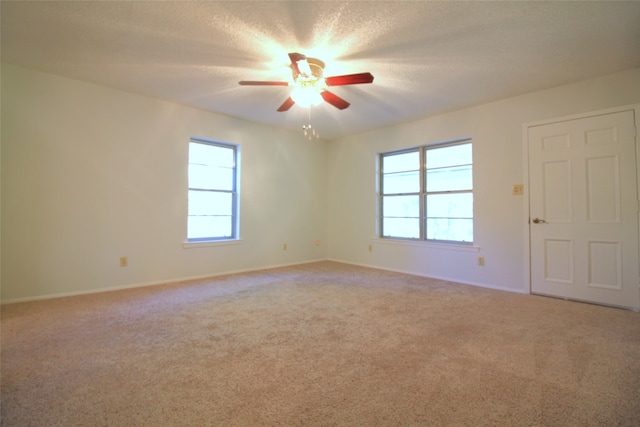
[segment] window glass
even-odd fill
[[[472,167],[469,165],[466,166],[462,166],[431,170],[427,170],[426,175],[426,188],[427,192],[453,191],[460,190],[468,190],[472,189]]]
[[[189,142],[188,185],[188,208],[187,241],[209,241],[237,238],[237,205],[238,201],[237,176],[237,145],[194,139]]]
[[[414,172],[405,172],[386,174],[383,177],[383,190],[385,194],[411,193],[420,191],[420,174],[418,170]]]
[[[190,215],[221,215],[232,216],[233,196],[231,193],[214,192],[206,191],[190,190],[188,197],[188,207]]]
[[[216,240],[211,236],[215,236],[216,239],[227,238],[233,238],[232,227],[232,216],[189,216],[188,223],[189,239],[193,241],[202,240]]]
[[[384,198],[383,212],[385,217],[410,217],[419,218],[419,202],[420,198],[419,195],[413,195],[409,196],[390,196]]]
[[[210,166],[198,164],[191,164],[189,167],[189,184],[191,188],[226,190],[230,191],[233,190],[234,180],[234,169],[232,168]]]
[[[445,194],[441,194],[427,195],[426,202],[427,217],[440,217],[463,218],[473,218],[473,193],[447,193]]]
[[[418,150],[410,152],[405,152],[397,154],[389,154],[384,156],[383,165],[383,174],[407,171],[420,170],[420,154]]]
[[[213,166],[223,166],[231,168],[235,167],[234,150],[230,148],[203,143],[191,143],[189,151],[189,164],[195,164]]]
[[[426,227],[427,231],[427,240],[433,240],[451,241],[462,242],[473,242],[473,220],[471,219],[432,218],[433,219],[427,219],[427,223]]]
[[[440,147],[426,149],[426,165],[427,169],[439,168],[472,163],[472,155],[471,144],[448,145]]]
[[[409,151],[402,151],[380,154],[380,233],[381,237],[467,243],[473,243],[473,182],[472,149],[471,141],[425,146]]]
[[[420,237],[419,229],[420,230],[418,218],[383,218],[383,229],[385,234],[382,236],[417,239]]]

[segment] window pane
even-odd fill
[[[438,240],[458,241],[463,242],[473,242],[473,219],[456,219],[439,218],[435,219],[426,219],[426,231],[427,239]]]
[[[231,193],[226,193],[206,191],[196,191],[190,190],[188,196],[188,209],[189,215],[232,215],[232,205],[233,197]]]
[[[464,190],[472,190],[472,166],[462,166],[460,167],[456,167],[441,169],[427,170],[426,175],[426,188],[427,192],[449,191]]]
[[[426,165],[427,169],[461,165],[472,164],[472,147],[470,142],[465,144],[455,145],[429,149],[426,150]]]
[[[199,165],[191,164],[189,167],[189,188],[211,189],[233,191],[233,183],[234,169],[230,168]]]
[[[408,172],[388,174],[383,175],[383,194],[406,193],[416,193],[420,191],[420,175],[418,170],[414,172]]]
[[[420,155],[419,151],[414,151],[412,152],[408,152],[397,154],[383,155],[382,158],[383,163],[382,166],[382,170],[384,174],[398,172],[420,170]]]
[[[473,193],[454,193],[452,194],[447,194],[429,195],[426,197],[427,215],[428,218],[473,218]]]
[[[189,145],[188,184],[188,204],[187,239],[191,241],[202,241],[233,238],[237,237],[236,225],[238,220],[235,215],[237,199],[236,176],[237,172],[236,163],[237,147],[231,144],[217,143],[210,143],[202,141],[190,140]]]
[[[213,237],[220,238],[232,237],[232,216],[188,216],[188,239],[211,238]]]
[[[419,230],[419,218],[383,218],[383,236],[388,237],[415,238],[419,238],[420,231]]]
[[[215,166],[235,167],[234,156],[234,150],[235,149],[201,143],[195,143],[191,142],[189,146],[189,164],[195,164]]]
[[[379,210],[382,216],[381,237],[391,237],[462,242],[473,242],[473,182],[472,149],[471,140],[460,143],[427,146],[392,153],[380,154],[380,169],[379,182],[381,194]]]
[[[416,195],[414,196],[388,196],[383,198],[383,217],[410,217],[419,218],[419,205],[420,197]]]

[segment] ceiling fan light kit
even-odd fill
[[[373,83],[374,76],[369,72],[323,78],[325,63],[319,59],[307,57],[302,53],[289,53],[293,82],[271,81],[240,81],[239,84],[245,86],[293,86],[290,97],[276,110],[280,112],[288,111],[295,103],[307,109],[324,101],[341,110],[349,107],[350,103],[326,89],[330,86],[336,86]],[[306,135],[311,128],[311,124],[303,126]]]
[[[324,85],[319,81],[302,81],[295,85],[293,88],[290,96],[294,102],[302,107],[308,107],[318,105],[324,100],[321,95]]]
[[[293,89],[291,93],[291,97],[295,103],[305,108],[320,104],[323,100],[321,92],[327,88],[323,78],[325,63],[317,58],[307,58],[301,54],[293,53],[288,56],[290,56],[292,63]]]

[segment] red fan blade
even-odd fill
[[[289,109],[295,104],[294,100],[290,97],[278,108],[277,112],[283,112],[288,110]]]
[[[240,81],[239,84],[242,85],[246,85],[265,86],[288,86],[288,82],[268,81]]]
[[[371,73],[367,72],[366,73],[362,73],[329,77],[325,78],[326,86],[335,86],[356,84],[373,83],[374,77]]]
[[[334,94],[326,90],[321,92],[321,95],[324,100],[335,107],[342,110],[342,109],[346,109],[350,104],[350,103]]]

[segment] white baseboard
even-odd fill
[[[277,264],[258,267],[245,269],[230,270],[200,275],[173,278],[164,280],[134,283],[132,284],[113,286],[96,289],[56,293],[30,297],[18,298],[6,300],[2,300],[1,305],[16,303],[50,299],[57,298],[84,295],[122,290],[167,284],[188,281],[198,280],[234,274],[244,273],[248,272],[273,269],[283,267],[313,263],[328,260],[324,258],[322,259],[309,260],[291,263]]]
[[[412,275],[421,277],[425,277],[484,288],[523,294],[529,294],[526,291],[502,287],[484,283],[467,281],[462,281],[458,279],[447,277],[422,274],[418,272],[407,270],[391,269],[369,264],[357,263],[341,260],[329,258],[322,258],[291,263],[277,264],[244,269],[230,270],[200,275],[173,278],[164,280],[135,283],[131,284],[114,286],[97,289],[75,291],[49,294],[32,297],[17,298],[2,301],[1,305],[16,303],[57,298],[83,295],[129,289],[174,283],[178,282],[198,280],[217,277],[226,275],[244,273],[262,270],[266,270],[289,266],[300,265],[324,261],[331,261],[346,264]]]
[[[418,272],[408,270],[392,269],[368,264],[351,262],[329,258],[326,260],[347,264],[393,272],[434,279],[447,281],[455,283],[502,291],[521,294],[529,294],[529,292],[523,290],[503,287],[480,282],[464,281],[459,279],[441,276],[423,274]]]

